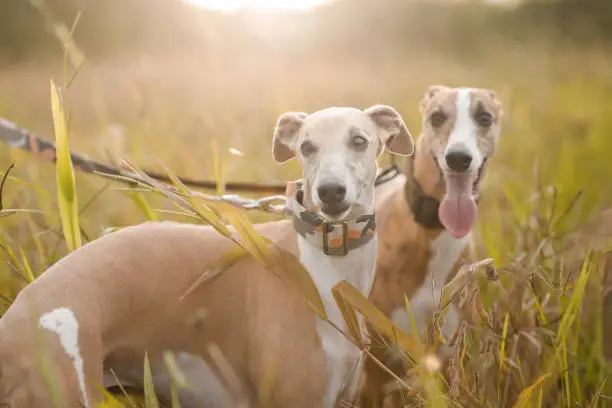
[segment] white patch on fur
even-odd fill
[[[83,359],[80,354],[78,342],[78,332],[79,324],[73,312],[69,308],[61,307],[45,314],[40,317],[39,322],[39,326],[45,329],[55,332],[59,337],[60,343],[65,351],[73,360],[73,365],[77,378],[84,403],[86,408],[90,408],[85,384],[84,367]]]
[[[442,157],[437,158],[442,167],[446,167],[446,162],[444,158],[449,151],[463,151],[471,155],[473,159],[470,167],[468,171],[475,171],[481,166],[483,159],[477,144],[478,130],[476,123],[470,114],[471,100],[471,89],[467,88],[459,88],[456,103],[456,118],[454,126],[450,134],[447,145]]]
[[[412,314],[419,333],[423,332],[426,327],[428,319],[433,316],[433,311],[439,304],[445,282],[462,252],[471,238],[471,233],[459,239],[453,237],[449,232],[443,231],[431,242],[430,247],[432,251],[432,256],[428,262],[427,273],[424,283],[410,300]],[[401,329],[408,332],[412,332],[409,315],[404,307],[393,310],[391,317],[394,323]],[[454,307],[451,303],[447,312],[446,324],[443,329],[444,334],[452,333],[459,323],[458,314]]]
[[[373,238],[366,245],[350,251],[348,255],[343,257],[329,256],[324,255],[319,248],[312,245],[302,237],[298,235],[298,244],[301,262],[309,272],[322,298],[328,318],[346,333],[347,328],[340,310],[332,294],[331,289],[342,280],[346,280],[368,298],[373,284],[377,251],[377,239]],[[363,362],[362,351],[326,322],[317,317],[317,328],[327,360],[328,386],[325,395],[325,400],[322,406],[326,408],[332,408],[340,394],[346,389],[348,398],[354,398]],[[361,325],[363,319],[358,316]]]

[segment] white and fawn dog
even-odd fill
[[[181,390],[182,406],[230,407],[254,405],[270,378],[273,382],[268,401],[272,407],[333,407],[341,399],[354,399],[363,362],[362,351],[317,316],[302,296],[248,256],[181,298],[203,272],[213,269],[234,244],[210,227],[161,221],[133,226],[104,236],[67,255],[25,288],[0,321],[0,407],[47,408],[53,399],[41,370],[40,350],[42,345],[51,359],[51,373],[65,407],[94,407],[102,398],[99,387],[104,382],[104,373],[112,370],[122,384],[143,385],[143,358],[147,352],[155,378],[156,391],[161,395],[170,395],[168,378],[164,369],[164,350],[173,351],[192,384],[190,390]],[[277,122],[273,143],[273,156],[278,163],[298,156],[303,168],[303,187],[287,202],[294,219],[256,225],[257,231],[283,249],[296,255],[309,273],[322,298],[329,319],[343,330],[347,329],[330,289],[344,279],[368,297],[374,280],[377,245],[374,220],[374,183],[378,168],[376,158],[386,148],[396,154],[410,155],[415,146],[401,116],[392,107],[377,105],[367,109],[329,108],[311,114],[291,112],[283,114]],[[237,389],[241,401],[233,400]]]
[[[399,327],[408,332],[412,332],[404,296],[409,299],[414,320],[422,339],[433,313],[440,305],[442,287],[457,273],[461,265],[476,261],[471,232],[477,220],[479,187],[487,160],[494,154],[500,137],[503,108],[493,91],[485,89],[459,88],[431,86],[421,100],[422,130],[416,149],[405,173],[380,186],[376,191],[376,208],[379,242],[376,277],[370,300]],[[381,406],[383,384],[393,379],[369,358],[365,370],[366,382],[361,407]],[[405,373],[396,353],[384,345],[388,342],[374,336],[370,351],[399,375]],[[446,320],[441,333],[448,339],[457,329],[462,315],[455,305],[451,303],[446,311]],[[445,348],[440,352],[443,359],[451,349]]]

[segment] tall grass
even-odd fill
[[[6,308],[19,290],[65,254],[115,228],[150,220],[174,220],[212,225],[228,238],[227,223],[235,227],[241,237],[237,250],[227,254],[216,273],[248,253],[272,269],[268,243],[256,235],[243,213],[222,205],[202,202],[176,180],[173,191],[151,181],[148,188],[133,190],[94,176],[74,173],[67,155],[68,147],[115,163],[124,154],[140,167],[160,167],[161,162],[174,172],[194,177],[262,181],[293,179],[300,173],[296,163],[277,168],[270,157],[271,133],[275,119],[284,110],[310,111],[332,105],[368,106],[380,102],[393,105],[404,115],[414,134],[419,128],[418,100],[427,87],[435,83],[495,88],[506,109],[505,127],[497,156],[490,164],[483,188],[478,241],[480,255],[493,257],[493,263],[465,270],[451,285],[465,299],[476,299],[474,313],[461,329],[447,384],[427,357],[408,371],[405,379],[397,377],[399,400],[428,406],[519,407],[610,406],[612,365],[602,355],[602,282],[600,252],[594,249],[579,267],[566,266],[564,239],[599,209],[612,204],[612,190],[609,186],[612,121],[612,65],[609,52],[603,48],[554,50],[538,46],[517,47],[500,44],[504,51],[477,62],[421,52],[408,62],[390,57],[372,62],[366,58],[286,62],[273,55],[252,66],[238,54],[227,60],[209,61],[186,55],[173,55],[171,59],[90,61],[75,78],[64,82],[62,98],[53,82],[49,96],[48,77],[68,77],[64,66],[17,66],[6,68],[0,78],[0,98],[0,115],[47,136],[54,134],[59,147],[57,169],[16,150],[0,149],[0,169],[16,164],[2,189],[2,209],[0,213],[0,292]],[[401,332],[348,285],[338,285],[334,294],[350,324],[358,313],[367,314],[379,330],[391,336],[413,356],[423,356],[428,345]],[[297,267],[286,283],[299,285],[320,317],[326,314],[307,276]],[[157,406],[150,381],[142,401],[125,397],[119,402],[109,396],[108,406]],[[250,221],[259,222],[274,218],[265,214],[249,213]],[[349,335],[359,346],[364,342],[352,324]],[[245,156],[225,155],[229,148],[238,148]],[[529,53],[529,65],[515,56]],[[424,380],[419,387],[412,380],[417,376]],[[176,386],[182,383],[175,369]]]

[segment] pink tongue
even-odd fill
[[[445,174],[446,188],[446,193],[440,205],[438,213],[441,222],[448,231],[456,238],[460,238],[468,234],[473,228],[476,222],[478,213],[478,209],[472,194],[473,174]]]

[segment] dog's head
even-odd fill
[[[409,155],[415,150],[413,140],[400,114],[393,108],[383,105],[376,105],[364,110],[354,108],[334,107],[321,110],[311,114],[299,112],[289,112],[281,115],[277,122],[273,142],[273,157],[279,164],[297,156],[303,168],[304,182],[304,205],[311,207],[325,218],[342,219],[362,213],[371,209],[374,198],[374,183],[378,167],[376,158],[386,147],[392,154]]]
[[[422,130],[424,153],[432,156],[444,178],[445,190],[439,211],[440,220],[448,231],[456,237],[466,236],[476,224],[477,208],[475,201],[478,191],[481,173],[486,160],[494,154],[500,137],[503,107],[493,90],[472,88],[452,88],[441,86],[431,86],[421,100]]]

